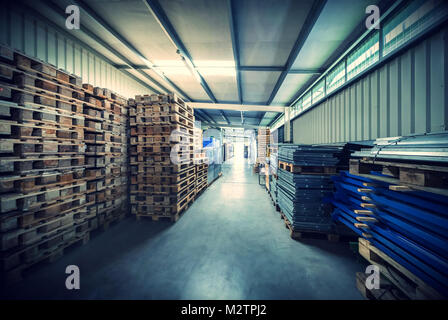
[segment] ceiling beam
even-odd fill
[[[142,54],[130,43],[121,35],[115,30],[91,8],[83,1],[79,0],[72,0],[71,2],[81,8],[88,16],[111,34],[123,45],[130,51],[134,54],[159,76],[173,88],[177,91],[177,93],[187,100],[192,100],[186,94],[169,79],[162,73],[157,70],[153,67],[153,63],[150,61]],[[154,80],[157,84],[159,86],[168,92],[172,91],[167,89],[159,83]]]
[[[284,106],[280,106],[258,105],[236,104],[209,103],[201,102],[187,102],[190,106],[196,109],[210,109],[243,111],[249,111],[280,112],[280,113],[284,112],[285,108]]]
[[[266,72],[281,72],[285,70],[285,67],[279,66],[238,66],[239,62],[236,62],[236,68],[235,66],[236,71],[243,71]],[[320,69],[293,69],[289,70],[289,74],[315,74],[319,75],[324,72]],[[128,69],[130,68],[138,70],[146,70],[151,69],[145,65],[114,65],[115,68],[120,69]],[[160,66],[154,65],[155,68],[162,67]],[[227,68],[225,67],[215,66],[221,68]],[[226,67],[228,68],[232,68],[234,67]]]
[[[290,69],[289,72],[289,74],[306,74],[315,75],[313,74],[319,75],[323,73],[323,71],[319,69]]]
[[[199,114],[200,115],[206,120],[213,123],[218,123],[205,111],[207,110],[203,110],[197,109],[195,107],[194,112]]]
[[[285,67],[281,66],[240,66],[239,70],[242,71],[261,71],[272,72],[276,72],[283,71]]]
[[[269,105],[271,104],[283,83],[284,80],[291,69],[297,57],[310,33],[321,12],[325,5],[327,1],[325,0],[316,0],[313,4],[303,25],[301,29],[297,39],[291,51],[286,63],[285,70],[281,74],[278,79],[276,84],[266,104]]]
[[[240,65],[239,50],[239,44],[238,29],[235,17],[235,11],[234,0],[227,0],[228,7],[229,23],[232,46],[235,63],[236,69],[236,79],[238,91],[238,99],[241,104],[243,103],[243,95],[242,90]]]
[[[229,125],[230,123],[230,122],[228,118],[225,114],[223,110],[219,110],[222,116]]]
[[[161,6],[157,0],[143,0],[149,10],[158,22],[160,26],[165,33],[173,44],[187,66],[196,78],[200,83],[204,90],[212,101],[216,103],[217,101],[214,95],[206,82],[199,72],[196,69],[192,59],[188,51],[181,40],[177,33],[175,29],[169,20]]]
[[[218,124],[206,122],[204,122],[201,124],[207,126],[212,127],[216,127],[220,128],[224,127],[233,128],[238,128],[253,129],[257,129],[258,127],[257,125],[241,124]]]

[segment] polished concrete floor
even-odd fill
[[[362,299],[355,285],[355,272],[363,269],[347,243],[330,243],[324,240],[295,241],[290,238],[279,215],[275,210],[265,189],[258,185],[257,177],[243,159],[235,159],[223,166],[223,176],[210,186],[206,191],[189,209],[177,223],[155,222],[145,219],[138,221],[131,217],[92,238],[88,244],[71,251],[53,264],[42,266],[22,282],[7,290],[2,298],[63,299]],[[65,285],[65,267],[72,264],[79,266],[81,290],[66,290]]]

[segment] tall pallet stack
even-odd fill
[[[94,202],[89,207],[90,213],[95,217],[92,221],[93,225],[107,228],[110,223],[121,219],[126,215],[127,193],[127,150],[126,127],[126,100],[107,89],[92,86],[84,83],[85,95],[84,114],[86,119],[85,138],[87,148],[86,156],[88,187],[88,199]]]
[[[193,130],[194,134],[193,137],[194,141],[193,145],[194,149],[193,162],[196,164],[200,164],[209,162],[208,161],[205,151],[203,147],[203,138],[202,129],[199,127],[195,127]]]
[[[196,198],[198,198],[208,186],[208,160],[206,156],[205,150],[203,148],[203,136],[201,128],[195,127],[194,130],[194,159],[193,161],[195,165],[196,173],[195,172],[196,178],[195,182],[196,194]]]
[[[331,206],[326,199],[330,197],[333,189],[333,185],[331,179],[331,175],[337,173],[337,164],[339,160],[337,156],[340,152],[342,148],[337,147],[301,145],[280,145],[278,155],[279,163],[277,193],[278,204],[282,212],[286,224],[291,232],[291,237],[299,239],[305,236],[324,236],[331,240],[335,239],[336,235],[333,232],[333,224],[331,218]]]
[[[268,128],[260,128],[259,130],[258,128],[257,147],[257,163],[265,165],[264,164],[268,163],[269,155],[270,133],[270,129]]]
[[[0,264],[1,280],[7,282],[19,279],[23,272],[40,261],[52,259],[62,254],[65,248],[75,243],[87,241],[89,236],[89,214],[87,210],[87,183],[85,175],[85,157],[83,101],[79,98],[84,94],[79,79],[40,61],[34,60],[2,46],[0,68],[0,133],[1,137],[0,150]]]
[[[193,110],[174,94],[168,95],[159,95],[136,96],[134,101],[130,101],[130,124],[131,130],[130,153],[131,181],[131,212],[136,215],[137,219],[141,217],[150,217],[155,221],[164,218],[175,222],[194,200],[196,192],[196,170],[193,160],[193,129],[194,119]]]

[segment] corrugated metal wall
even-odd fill
[[[293,127],[293,143],[325,143],[368,140],[372,140],[381,137],[405,135],[416,133],[435,132],[448,129],[448,92],[446,85],[448,74],[448,26],[392,60],[378,69],[371,72],[356,82],[330,98],[294,120]]]
[[[132,97],[138,94],[142,94],[149,93],[149,90],[136,81],[117,69],[93,52],[83,47],[82,43],[66,37],[60,30],[54,28],[42,20],[30,14],[25,12],[19,8],[14,7],[7,10],[0,10],[0,42],[14,49],[19,50],[30,56],[35,57],[83,78],[83,83],[89,83],[93,85],[110,89],[126,97]]]

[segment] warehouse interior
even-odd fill
[[[0,18],[0,286],[2,299],[115,299],[334,300],[432,300],[448,298],[448,96],[445,84],[448,76],[448,4],[442,0],[262,0],[118,0],[21,0],[5,2]],[[370,265],[378,275],[378,287],[369,285]],[[80,278],[70,278],[69,265],[80,271]]]

